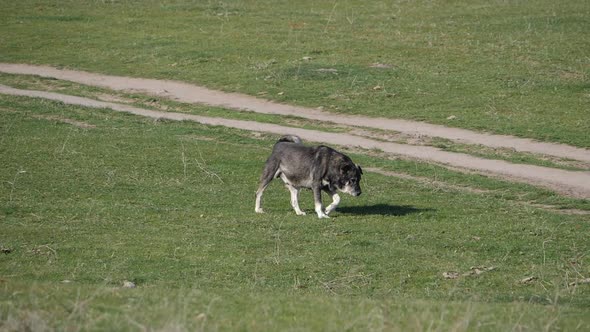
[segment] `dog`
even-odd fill
[[[321,146],[311,147],[303,145],[299,136],[287,135],[280,138],[275,144],[273,150],[264,167],[256,194],[255,212],[262,213],[261,202],[263,192],[274,178],[281,178],[291,195],[291,204],[297,215],[305,215],[298,205],[298,195],[301,188],[311,189],[313,193],[315,211],[319,218],[329,218],[329,214],[340,204],[340,197],[337,192],[343,192],[355,196],[361,195],[360,181],[363,173],[361,167],[357,165],[347,156],[327,146]],[[332,202],[324,211],[321,199],[321,191],[328,193],[332,197]]]

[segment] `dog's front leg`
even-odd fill
[[[330,214],[332,211],[336,209],[340,202],[340,196],[335,192],[329,192],[332,198],[332,203],[327,207],[325,212],[326,214]]]
[[[321,189],[319,183],[318,185],[314,185],[312,189],[314,197],[315,210],[318,216],[318,218],[329,218],[329,216],[328,215],[324,213],[322,204],[321,199]]]

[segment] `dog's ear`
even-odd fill
[[[357,164],[356,166],[359,171],[362,176],[363,174],[363,172],[361,166]]]

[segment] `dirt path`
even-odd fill
[[[335,114],[316,109],[286,105],[242,94],[221,92],[185,83],[172,81],[112,76],[71,70],[57,69],[53,67],[0,63],[0,72],[16,74],[23,74],[36,75],[70,81],[82,84],[102,87],[114,90],[127,91],[133,90],[190,103],[198,103],[238,110],[246,110],[269,114],[290,115],[310,119],[354,126],[360,126],[400,132],[407,135],[418,136],[440,137],[463,143],[484,145],[495,148],[511,148],[517,151],[535,153],[576,160],[590,163],[590,150],[570,146],[562,144],[541,142],[533,140],[504,135],[496,135],[474,132],[469,130],[454,128],[414,121]]]
[[[209,125],[217,125],[253,131],[265,132],[280,135],[287,133],[298,135],[308,141],[317,141],[332,145],[356,146],[368,149],[379,149],[388,153],[402,155],[412,158],[449,165],[477,172],[509,179],[520,182],[529,183],[546,187],[566,195],[581,198],[590,198],[590,172],[577,172],[530,165],[514,164],[504,161],[483,159],[464,154],[443,151],[434,147],[424,146],[415,146],[379,141],[343,133],[331,133],[250,121],[236,120],[200,116],[180,113],[153,111],[116,103],[98,101],[92,99],[41,91],[15,89],[4,85],[0,85],[0,94],[6,94],[49,99],[71,104],[97,108],[107,108],[115,110],[153,118],[163,118],[173,120],[187,120]]]

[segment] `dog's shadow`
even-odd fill
[[[434,211],[434,209],[428,209],[418,208],[408,205],[401,205],[401,206],[386,204],[374,204],[376,205],[362,206],[347,206],[339,207],[336,211],[342,214],[367,215],[397,216],[404,216],[410,214],[426,212],[430,211]]]

